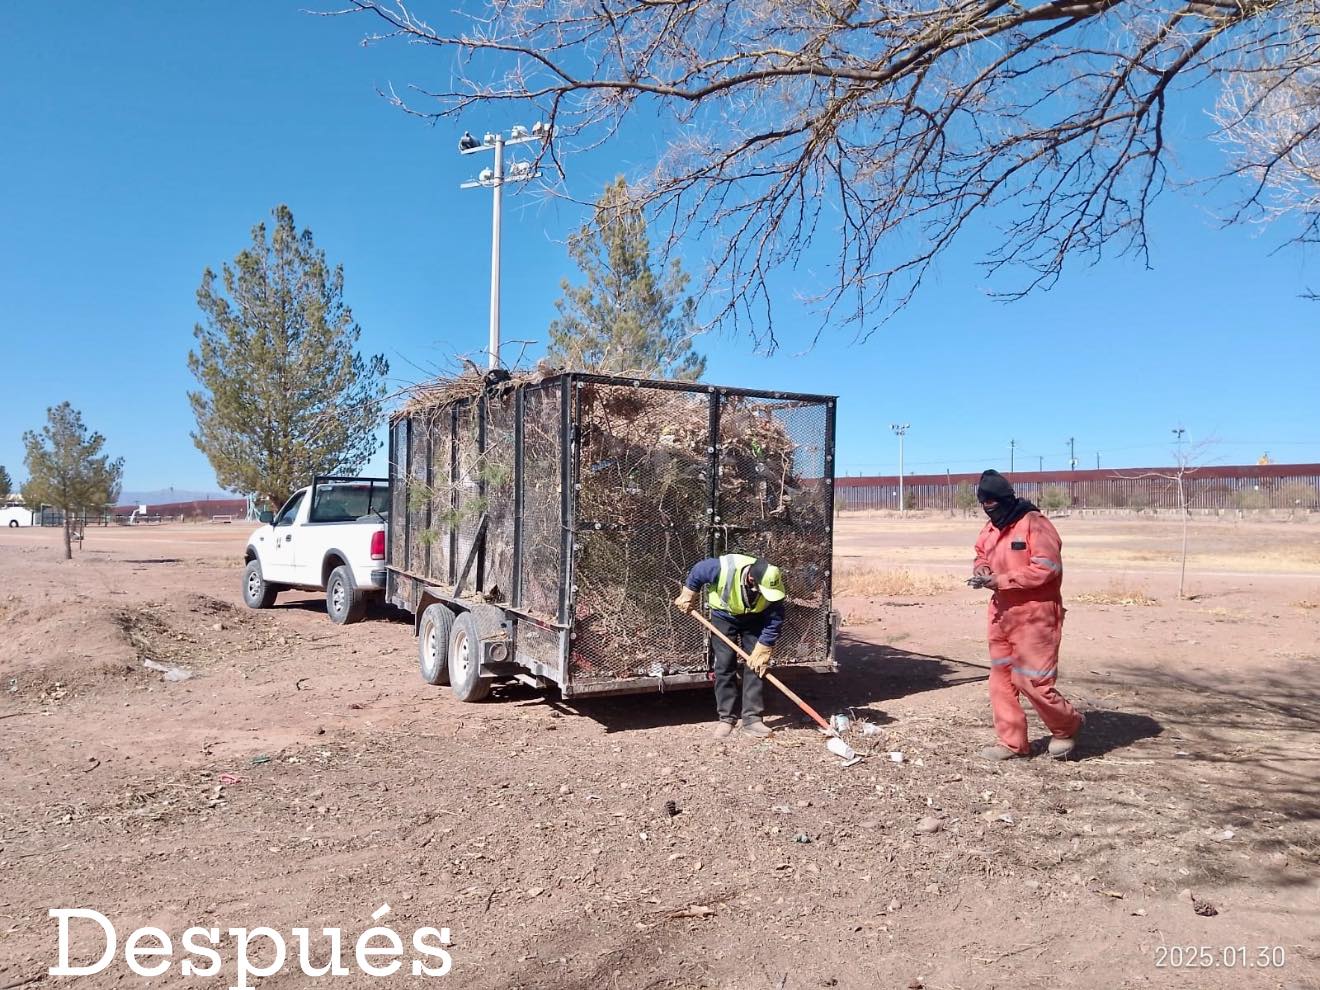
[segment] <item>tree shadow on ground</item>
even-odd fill
[[[776,668],[773,673],[825,718],[842,711],[862,720],[882,725],[894,721],[884,711],[881,703],[910,695],[985,679],[989,671],[983,666],[936,655],[925,655],[865,641],[846,635],[841,636],[836,650],[837,673],[820,673],[789,667]],[[671,693],[578,699],[546,698],[546,704],[596,720],[611,732],[713,722],[715,718],[713,684]],[[766,684],[766,722],[776,729],[810,722],[809,718],[773,686]]]

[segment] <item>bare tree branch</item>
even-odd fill
[[[492,101],[537,107],[559,136],[553,155],[608,143],[635,117],[656,128],[663,151],[634,194],[675,245],[696,239],[710,254],[701,291],[716,321],[731,322],[773,348],[773,273],[802,264],[817,241],[834,246],[833,267],[805,293],[827,322],[847,321],[862,337],[911,299],[932,265],[971,226],[1000,222],[999,242],[984,259],[988,272],[1012,274],[1011,298],[1055,283],[1070,259],[1097,260],[1106,248],[1147,258],[1146,212],[1167,183],[1169,101],[1181,90],[1209,82],[1220,87],[1219,134],[1234,156],[1224,174],[1251,179],[1234,222],[1300,217],[1299,240],[1315,239],[1320,226],[1320,0],[920,0],[488,0],[478,16],[443,14],[453,30],[434,28],[404,0],[350,0],[344,11],[369,15],[384,27],[366,42],[402,41],[454,52],[458,67],[448,86],[390,100],[432,120],[451,119]]]

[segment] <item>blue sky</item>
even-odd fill
[[[489,195],[457,188],[485,162],[455,154],[459,126],[431,127],[386,105],[376,88],[446,80],[448,57],[406,46],[363,47],[364,18],[313,18],[284,0],[235,0],[206,4],[141,0],[135,3],[0,4],[0,463],[22,480],[22,430],[40,426],[47,406],[69,399],[126,462],[126,489],[215,489],[214,473],[191,442],[186,359],[198,314],[194,297],[203,267],[218,267],[247,244],[249,228],[282,201],[346,273],[346,296],[364,330],[363,350],[387,354],[397,385],[414,381],[485,345],[489,285]],[[1320,305],[1298,298],[1307,287],[1320,288],[1320,265],[1270,231],[1219,230],[1202,191],[1166,194],[1152,218],[1153,272],[1132,258],[1074,267],[1054,290],[1008,305],[990,299],[975,259],[987,244],[973,239],[940,264],[916,302],[862,345],[840,329],[805,351],[818,319],[792,301],[809,276],[785,272],[778,312],[781,352],[768,358],[726,334],[702,339],[713,383],[840,394],[840,472],[893,473],[898,449],[887,424],[908,421],[907,469],[916,472],[1008,467],[1010,439],[1018,441],[1017,468],[1066,467],[1068,437],[1076,437],[1079,466],[1149,464],[1168,460],[1173,425],[1184,424],[1192,440],[1213,440],[1205,459],[1220,463],[1252,462],[1266,449],[1275,461],[1320,461],[1317,373],[1320,363]],[[574,274],[561,241],[583,218],[574,206],[514,195],[505,200],[503,317],[505,337],[543,340],[562,277]],[[646,141],[635,134],[629,144],[569,162],[568,192],[588,201],[613,174],[643,165]],[[475,133],[519,121],[474,116],[462,123]],[[1211,150],[1194,150],[1192,164],[1204,165]]]

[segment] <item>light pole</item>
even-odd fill
[[[891,430],[899,437],[899,505],[900,515],[905,514],[904,477],[904,438],[910,427],[910,424],[891,424]]]
[[[1011,438],[1010,443],[1010,474],[1013,474],[1015,469],[1015,456],[1016,440]]]
[[[492,240],[489,337],[489,368],[494,369],[500,366],[500,298],[502,187],[507,182],[524,182],[538,177],[542,174],[529,161],[514,161],[506,174],[504,167],[504,146],[536,142],[548,142],[550,138],[550,127],[538,121],[530,131],[523,125],[513,126],[507,138],[499,132],[488,132],[480,142],[468,132],[464,133],[459,142],[460,154],[466,155],[486,151],[493,151],[493,168],[483,169],[477,179],[461,183],[460,189],[483,187],[492,189]]]

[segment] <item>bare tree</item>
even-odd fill
[[[834,262],[812,291],[823,321],[847,319],[862,336],[911,298],[934,261],[970,226],[1000,223],[998,241],[983,259],[991,272],[1010,271],[1010,298],[1053,284],[1070,258],[1095,259],[1106,249],[1148,257],[1146,211],[1167,182],[1170,103],[1178,92],[1207,82],[1220,87],[1222,134],[1235,153],[1223,172],[1250,178],[1238,219],[1296,209],[1303,219],[1302,240],[1316,232],[1317,72],[1320,31],[1316,0],[901,0],[490,0],[469,16],[434,7],[453,30],[435,28],[405,0],[350,0],[344,13],[365,12],[386,23],[366,41],[397,39],[453,52],[458,69],[446,87],[389,94],[399,106],[432,119],[454,118],[492,101],[537,106],[559,135],[548,156],[608,142],[630,118],[644,119],[664,151],[635,194],[671,237],[701,236],[715,246],[699,295],[714,301],[714,319],[745,325],[761,346],[774,347],[770,274],[803,261],[803,252],[818,238],[832,243]]]
[[[1208,440],[1186,445],[1180,441],[1173,451],[1174,467],[1169,471],[1158,471],[1129,474],[1116,471],[1115,477],[1134,479],[1163,479],[1176,489],[1178,504],[1182,521],[1180,573],[1178,591],[1179,600],[1185,597],[1185,583],[1189,541],[1190,508],[1194,496],[1193,479],[1199,468],[1198,464],[1213,442]]]

